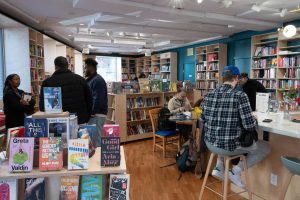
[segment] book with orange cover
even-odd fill
[[[79,176],[68,176],[64,177],[61,177],[60,197],[61,200],[77,200],[78,198],[79,179]]]

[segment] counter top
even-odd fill
[[[268,132],[282,135],[290,137],[299,138],[300,140],[300,123],[296,123],[286,119],[283,119],[284,114],[282,113],[263,113],[253,112],[253,115],[257,117],[258,123],[258,128]],[[272,119],[272,122],[268,123],[264,122],[261,122],[265,119]]]

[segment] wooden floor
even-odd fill
[[[187,172],[183,174],[181,180],[177,181],[179,173],[175,165],[165,168],[161,168],[159,167],[171,163],[175,161],[176,150],[174,149],[172,153],[166,156],[170,158],[163,159],[162,154],[159,150],[155,152],[152,151],[152,140],[145,140],[124,144],[125,150],[127,169],[127,173],[130,174],[130,200],[198,200],[203,178],[198,180],[192,172]],[[221,199],[217,195],[205,189],[204,198],[202,199],[208,200]],[[240,200],[245,199],[238,196],[229,199]],[[215,186],[221,191],[221,184],[219,183]],[[215,179],[210,176],[209,181],[215,181]]]

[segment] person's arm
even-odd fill
[[[45,83],[43,81],[42,84],[40,91],[39,98],[39,110],[41,111],[45,111],[44,106],[44,97],[43,88],[45,87]]]
[[[83,83],[84,91],[85,101],[87,106],[88,118],[90,118],[92,113],[92,108],[93,104],[92,95],[91,91],[88,85],[85,81],[85,79]]]
[[[245,93],[242,93],[239,99],[239,112],[242,124],[244,129],[249,130],[255,130],[256,126],[257,126],[257,122],[255,118],[252,114],[251,112],[251,108],[248,97],[247,96]]]
[[[173,98],[169,100],[168,105],[168,109],[170,110],[171,114],[176,114],[180,112],[182,112],[183,109],[181,107],[177,108],[175,108],[173,101],[175,100]]]

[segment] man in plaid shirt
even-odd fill
[[[256,119],[251,115],[251,107],[247,95],[243,92],[235,89],[238,83],[239,69],[233,66],[226,66],[222,72],[223,80],[223,84],[218,88],[208,93],[204,99],[201,117],[204,123],[205,142],[215,147],[226,151],[247,153],[248,168],[252,166],[266,157],[270,151],[269,145],[263,141],[258,141],[250,147],[242,148],[239,140],[242,128],[250,131],[255,130],[257,123]],[[243,167],[241,161],[239,164],[233,167],[229,174],[229,177],[232,182],[240,187],[245,187],[240,178]],[[212,173],[212,175],[216,176],[222,180],[224,176],[224,159],[219,155],[216,166]]]

